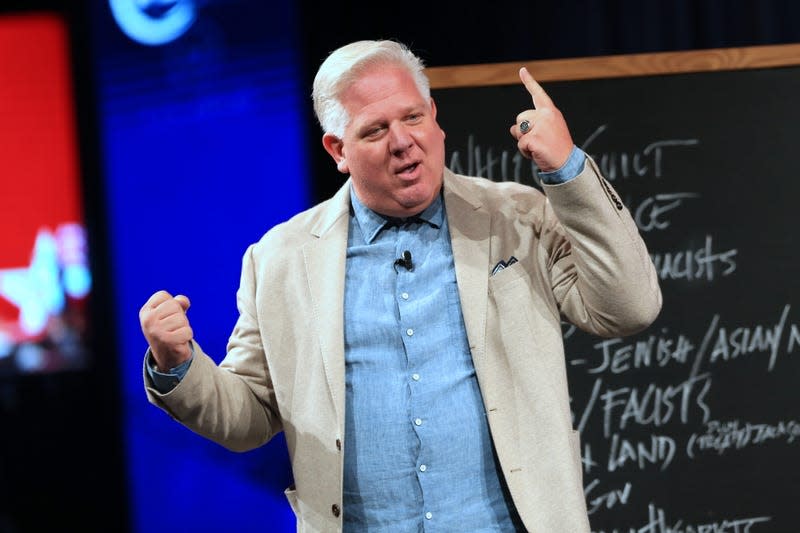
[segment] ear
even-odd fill
[[[344,153],[344,145],[342,140],[330,133],[325,133],[322,138],[322,142],[323,146],[336,163],[338,171],[344,174],[349,174],[349,168]]]
[[[436,120],[437,110],[435,102],[432,96],[429,100],[431,111],[431,116],[433,117],[434,121]],[[440,130],[443,136],[443,138],[447,138],[446,137],[445,131],[440,128]]]

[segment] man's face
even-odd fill
[[[400,67],[384,65],[370,68],[343,93],[341,100],[350,118],[342,140],[330,134],[323,135],[323,145],[337,163],[338,171],[351,174],[354,188],[359,200],[371,209],[383,215],[405,217],[419,213],[431,204],[441,189],[444,165],[444,134],[436,121],[436,105],[421,96],[410,74]]]

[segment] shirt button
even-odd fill
[[[408,328],[406,332],[408,336],[413,336],[414,332],[415,331],[411,328]]]
[[[409,298],[409,294],[407,292],[403,292],[401,295],[401,298],[405,300],[408,300]]]
[[[420,379],[420,375],[416,373],[412,374],[412,379],[415,381],[419,381]]]
[[[427,470],[427,466],[425,464],[421,464],[423,465],[420,465],[419,469],[421,472],[425,472]]]
[[[340,451],[342,447],[341,442],[341,440],[337,438],[335,442],[336,448]]]
[[[338,505],[337,504],[333,504],[331,508],[332,514],[336,517],[338,518],[340,515],[340,509]]]
[[[432,519],[432,513],[430,512],[426,512],[425,514],[425,518],[429,520]]]
[[[423,419],[417,418],[414,420],[414,424],[418,426],[422,425],[423,421],[421,420]]]

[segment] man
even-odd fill
[[[320,67],[314,82],[314,106],[323,131],[322,145],[348,180],[334,197],[278,226],[245,252],[237,300],[240,313],[223,362],[217,367],[195,341],[186,314],[189,299],[160,291],[151,297],[139,314],[149,349],[144,371],[148,398],[187,427],[235,451],[259,447],[281,430],[285,432],[296,484],[285,492],[296,514],[300,531],[528,531],[573,533],[590,530],[583,493],[578,436],[572,429],[560,321],[562,316],[589,332],[608,337],[629,334],[649,326],[660,310],[661,296],[653,266],[631,217],[591,160],[575,146],[560,111],[525,68],[519,74],[535,106],[520,113],[510,131],[522,153],[540,167],[546,196],[532,187],[455,175],[444,167],[444,141],[421,61],[403,45],[390,41],[360,41],[335,50]]]

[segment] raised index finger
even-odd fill
[[[519,72],[520,79],[528,91],[532,98],[534,108],[547,107],[552,106],[553,103],[549,96],[528,71],[526,67],[522,67]]]

